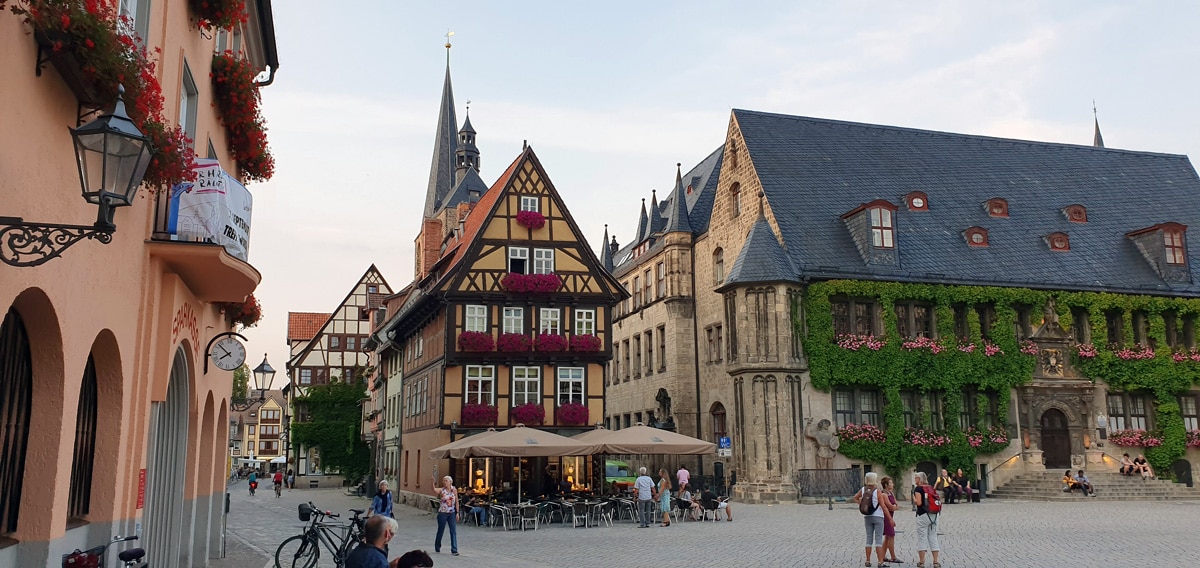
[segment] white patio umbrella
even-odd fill
[[[458,459],[474,457],[539,457],[585,455],[596,453],[594,444],[558,435],[551,432],[535,428],[527,428],[521,423],[511,428],[503,430],[491,429],[433,449],[428,453],[432,459],[440,459],[448,457]],[[521,488],[521,479],[518,474],[517,496],[519,501]]]

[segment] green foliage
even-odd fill
[[[360,403],[366,395],[366,389],[362,380],[363,374],[358,372],[351,383],[335,381],[328,384],[309,387],[306,394],[295,399],[296,405],[304,405],[308,410],[310,421],[293,423],[291,431],[293,443],[319,448],[323,467],[327,469],[337,469],[351,482],[357,481],[370,470],[370,453],[368,445],[361,439],[362,417]]]
[[[248,365],[243,365],[234,370],[231,400],[233,403],[242,404],[246,402],[248,395],[248,387],[250,372]]]

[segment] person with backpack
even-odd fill
[[[923,472],[916,472],[915,477],[915,484],[912,494],[914,503],[916,507],[916,529],[918,540],[918,559],[917,568],[925,568],[925,558],[927,550],[932,552],[932,568],[941,568],[939,557],[940,546],[937,535],[938,523],[942,505],[940,497],[937,492],[929,483],[927,475]]]
[[[872,548],[874,548],[879,568],[889,567],[884,558],[883,537],[885,520],[890,518],[890,509],[887,505],[886,498],[880,491],[878,487],[878,475],[874,472],[868,472],[865,476],[865,486],[855,495],[854,500],[859,506],[859,512],[863,515],[866,534],[865,559],[865,567],[872,567],[871,558]],[[880,500],[882,496],[884,500],[882,504]]]

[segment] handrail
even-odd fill
[[[991,473],[1010,462],[1015,458],[1021,457],[1019,453],[1013,455],[1009,458],[994,467],[990,469],[985,472],[985,477],[991,477]]]

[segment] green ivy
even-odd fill
[[[295,399],[296,406],[306,406],[310,420],[305,422],[294,422],[291,426],[292,444],[320,448],[322,468],[339,470],[346,479],[356,482],[370,470],[370,449],[361,437],[362,416],[360,402],[366,394],[362,371],[356,368],[356,377],[350,382],[334,381],[325,385],[315,385],[308,388],[304,396],[300,396]]]

